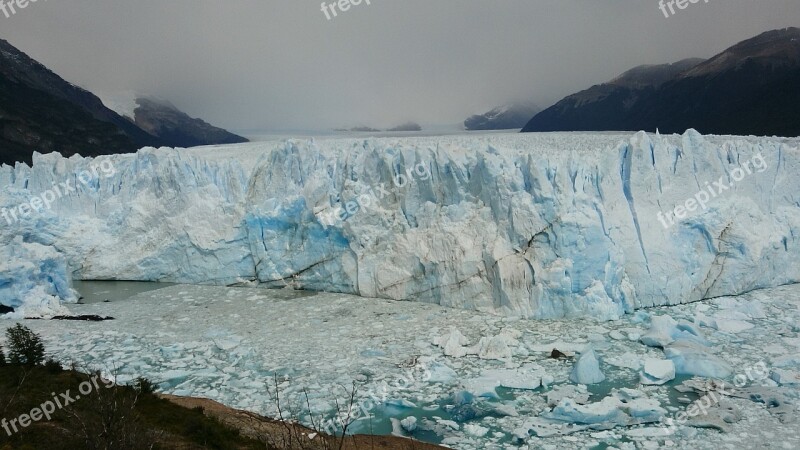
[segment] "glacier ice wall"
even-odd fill
[[[8,245],[4,245],[0,253],[0,297],[4,306],[11,307],[14,311],[6,315],[10,318],[41,317],[68,314],[67,310],[62,303],[75,303],[78,298],[75,291],[71,288],[71,278],[64,255],[53,248],[34,243],[23,242],[22,237],[18,236]]]
[[[431,303],[530,318],[591,317],[610,320],[636,308],[687,302],[795,282],[800,278],[798,243],[800,221],[797,140],[704,136],[690,130],[682,136],[569,134],[486,135],[428,138],[295,140],[203,149],[143,149],[138,154],[104,157],[116,168],[113,176],[83,183],[48,208],[15,223],[0,223],[0,239],[5,247],[35,242],[63,254],[75,278],[141,280],[223,284],[247,282]],[[86,169],[93,160],[36,154],[33,166],[0,167],[0,206],[10,208]],[[729,187],[666,229],[657,213],[671,211],[717,181]],[[759,155],[765,167],[739,180],[736,169]],[[19,302],[2,293],[0,303]]]

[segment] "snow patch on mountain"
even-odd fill
[[[98,93],[97,95],[105,106],[121,116],[128,118],[133,121],[135,118],[135,111],[138,106],[137,98],[139,98],[139,94],[133,91],[119,91],[121,92],[107,93]]]

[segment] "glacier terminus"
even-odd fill
[[[589,317],[608,321],[651,306],[680,304],[794,283],[800,279],[798,172],[798,139],[706,136],[691,129],[682,135],[587,133],[457,135],[444,137],[299,139],[191,149],[145,148],[137,153],[86,158],[35,154],[33,165],[0,166],[0,207],[12,209],[59,183],[72,180],[76,189],[44,209],[12,223],[0,223],[0,274],[0,304],[15,309],[17,317],[53,316],[78,298],[70,285],[72,279],[161,281],[193,284],[258,286],[353,294],[366,297],[423,302],[511,317],[538,319]],[[719,179],[729,186],[703,208],[674,217],[675,225],[665,229],[659,214],[673,210]],[[732,172],[760,154],[766,168],[733,183]],[[113,175],[74,182],[77,175],[98,164],[113,168]],[[397,175],[426,174],[397,187]],[[364,205],[365,194],[382,189],[386,194],[375,195]]]

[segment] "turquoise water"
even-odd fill
[[[449,408],[445,408],[446,404],[451,403],[450,398],[442,398],[438,404],[424,405],[412,408],[407,408],[391,405],[383,405],[372,409],[370,418],[358,420],[349,426],[348,433],[357,434],[388,435],[392,433],[391,417],[400,420],[413,415],[420,421],[424,418],[431,419],[435,416],[447,420],[451,420],[461,423],[480,422],[484,415],[467,420],[457,417]],[[638,375],[627,378],[618,378],[587,386],[591,397],[590,402],[597,402],[609,395],[616,389],[626,388],[637,389],[639,382]],[[665,385],[668,389],[668,399],[661,407],[674,406],[683,408],[687,405],[679,401],[677,397],[685,397],[693,401],[697,400],[699,396],[693,393],[681,393],[672,388],[693,377],[683,375],[679,375]],[[481,404],[484,409],[494,403],[514,401],[522,391],[508,388],[497,388],[498,398]],[[426,442],[437,444],[442,443],[442,437],[432,432],[418,429],[414,434],[414,438]],[[540,395],[544,396],[551,390],[540,388],[534,391]],[[603,443],[592,450],[604,450],[610,446]],[[513,439],[509,434],[506,439],[501,439],[499,443],[510,443]],[[619,442],[633,442],[624,438]],[[509,431],[507,430],[492,429],[492,431]],[[491,411],[488,416],[494,415]],[[523,391],[530,394],[531,391]]]

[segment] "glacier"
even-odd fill
[[[298,139],[192,149],[146,148],[134,154],[84,158],[34,154],[33,165],[0,166],[0,209],[12,210],[69,179],[76,188],[46,207],[15,220],[0,219],[0,259],[4,268],[0,284],[0,304],[46,315],[56,313],[52,297],[63,303],[76,301],[69,280],[135,280],[203,284],[284,287],[426,303],[530,319],[588,317],[610,321],[639,308],[686,303],[794,283],[800,279],[800,198],[798,139],[706,136],[692,130],[680,135],[602,133],[478,134],[439,137]],[[729,187],[708,201],[708,208],[690,212],[665,229],[658,215],[672,210],[719,180]],[[77,181],[77,176],[100,163],[113,165],[114,175]],[[736,180],[736,169],[761,154],[765,169]]]

